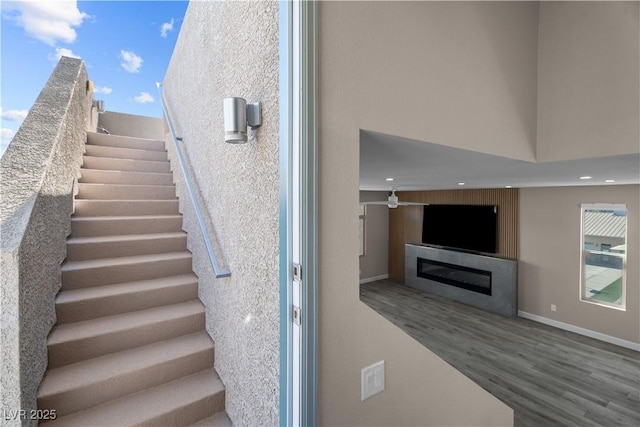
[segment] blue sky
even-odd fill
[[[1,154],[40,93],[61,55],[79,57],[85,62],[90,79],[95,83],[95,99],[104,99],[106,110],[157,117],[163,115],[154,83],[163,80],[174,48],[188,3],[187,1],[94,1],[59,0],[7,1],[1,1],[0,111],[2,134]]]

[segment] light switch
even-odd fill
[[[384,361],[381,361],[362,369],[361,374],[361,400],[364,400],[384,390],[385,386],[384,369]]]

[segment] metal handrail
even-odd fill
[[[216,278],[227,277],[231,276],[231,272],[229,268],[222,269],[219,264],[211,242],[197,197],[186,162],[182,154],[182,150],[177,141],[182,141],[182,137],[177,137],[173,125],[165,100],[163,90],[161,89],[162,83],[158,82],[156,84],[159,93],[164,114],[176,149],[176,153],[180,163],[185,180],[186,186],[190,196],[203,238],[212,267]]]

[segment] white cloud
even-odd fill
[[[144,104],[145,103],[150,103],[154,102],[154,98],[147,92],[141,92],[139,96],[134,97],[135,102]]]
[[[138,73],[143,61],[141,57],[137,55],[133,52],[124,50],[120,50],[120,57],[122,61],[121,65],[123,69],[131,73]]]
[[[75,28],[81,26],[83,21],[90,16],[79,10],[76,0],[57,0],[53,1],[31,0],[3,2],[3,10],[18,12],[9,15],[9,19],[13,20],[17,25],[23,28],[28,35],[54,47],[58,42],[73,43],[77,36]]]
[[[173,30],[174,20],[175,19],[171,18],[170,22],[163,23],[160,28],[161,33],[161,37],[162,37],[166,38],[168,33]]]
[[[20,122],[24,120],[29,112],[26,110],[12,110],[4,111],[1,107],[0,109],[0,117],[5,120],[10,121]]]
[[[14,130],[7,128],[1,128],[0,131],[0,156],[3,156],[14,136],[16,132]]]
[[[55,48],[55,52],[48,55],[48,59],[53,62],[57,63],[61,58],[62,56],[74,58],[79,58],[81,57],[77,55],[72,52],[72,50],[65,48]]]
[[[95,86],[94,89],[94,93],[111,94],[112,92],[112,88],[104,86],[104,87],[99,86]]]
[[[11,141],[11,140],[15,134],[15,131],[11,129],[7,128],[1,128],[0,131],[0,136],[3,143],[7,143]]]

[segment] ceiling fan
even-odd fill
[[[395,194],[396,190],[392,188],[390,195],[386,201],[375,201],[361,202],[361,204],[368,205],[386,205],[390,208],[396,208],[399,206],[421,206],[428,205],[427,203],[411,202],[403,202],[399,201],[398,196]]]

